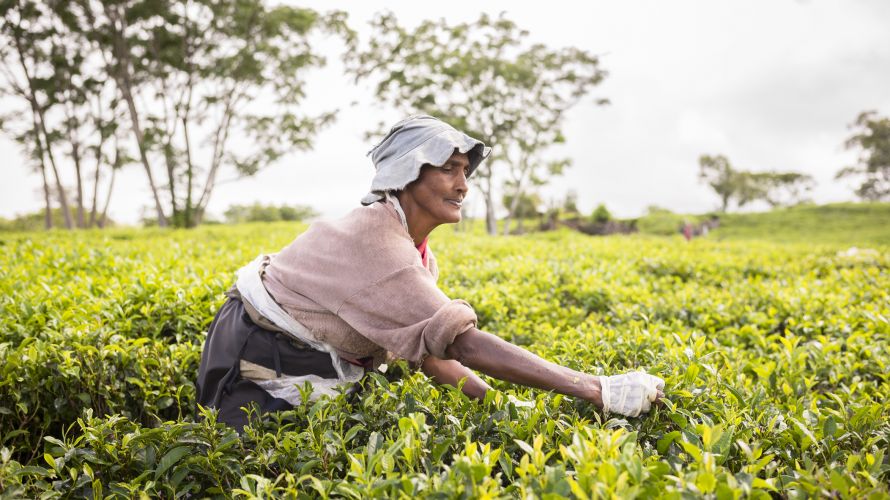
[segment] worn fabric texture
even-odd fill
[[[320,341],[303,325],[286,312],[280,306],[269,294],[262,281],[262,275],[270,260],[269,256],[261,255],[237,271],[236,287],[245,304],[249,304],[259,314],[296,340],[318,351],[328,353],[338,374],[338,378],[344,382],[357,382],[364,374],[364,365],[356,360],[348,360],[339,355],[335,349],[327,343]]]
[[[455,337],[476,325],[477,315],[466,301],[449,299],[436,285],[438,271],[434,256],[430,253],[428,266],[424,266],[411,238],[391,203],[379,202],[355,210],[339,221],[314,223],[308,230],[272,258],[263,275],[263,283],[271,296],[283,309],[311,332],[318,340],[334,347],[341,356],[351,359],[373,356],[375,366],[383,362],[388,351],[413,363],[419,363],[428,355],[445,358],[445,350]]]
[[[418,178],[422,165],[442,166],[456,150],[468,155],[470,175],[489,154],[491,149],[482,142],[429,115],[414,115],[396,123],[382,141],[368,153],[376,170],[369,193],[362,200],[363,205],[367,205],[383,199],[387,192],[401,190]]]
[[[241,369],[245,362],[250,366],[271,367],[272,374],[284,378],[313,376],[327,381],[329,385],[339,384],[337,373],[328,354],[297,345],[285,335],[262,328],[251,320],[241,300],[230,296],[217,313],[209,329],[202,353],[196,385],[196,401],[200,406],[218,409],[218,421],[225,423],[240,431],[249,422],[249,416],[241,408],[255,404],[259,413],[290,409],[293,402],[272,392],[245,376]]]

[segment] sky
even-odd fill
[[[481,12],[505,15],[530,33],[527,41],[557,48],[573,45],[599,56],[608,77],[567,114],[564,125],[566,143],[549,151],[553,158],[570,157],[574,165],[542,190],[543,199],[561,199],[570,188],[577,193],[579,207],[586,213],[602,202],[618,217],[636,217],[653,205],[684,213],[700,213],[718,208],[718,197],[698,180],[698,156],[724,154],[736,168],[747,170],[791,170],[811,174],[818,184],[809,196],[818,203],[852,200],[853,180],[834,180],[836,171],[855,162],[858,153],[843,148],[857,114],[868,109],[890,114],[890,1],[817,0],[568,2],[462,1],[437,2],[381,1],[343,2],[327,0],[298,3],[320,11],[339,9],[348,12],[350,25],[364,38],[371,34],[367,23],[375,13],[389,8],[403,24],[413,26],[425,19],[444,19],[455,23],[475,20]],[[375,102],[368,85],[356,85],[343,73],[337,41],[321,40],[319,47],[328,57],[329,65],[308,75],[307,112],[340,109],[337,121],[317,135],[313,151],[291,153],[251,178],[218,185],[208,210],[219,217],[229,205],[255,202],[310,205],[326,217],[339,217],[357,206],[375,173],[366,153],[374,143],[363,136],[379,122],[395,123],[401,115]],[[40,177],[29,170],[16,143],[0,134],[0,218],[42,209]],[[118,175],[109,215],[120,223],[136,224],[151,201],[143,169],[133,164]],[[483,216],[482,197],[472,195],[464,202],[472,216]],[[8,111],[9,101],[0,101],[0,114]],[[595,105],[601,97],[612,102],[607,107]]]

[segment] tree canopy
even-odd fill
[[[874,111],[867,111],[860,114],[851,127],[855,133],[845,142],[847,149],[859,149],[860,155],[856,164],[844,168],[838,172],[837,178],[854,177],[862,179],[861,184],[854,190],[860,198],[872,201],[877,201],[890,198],[890,118],[880,116]]]
[[[376,98],[406,114],[425,113],[438,117],[493,147],[493,154],[475,172],[473,180],[485,199],[488,232],[495,233],[495,195],[497,169],[505,169],[504,187],[510,201],[509,216],[515,216],[525,191],[546,181],[547,176],[558,175],[570,164],[567,159],[546,160],[543,155],[549,146],[564,141],[562,126],[565,112],[576,104],[606,76],[596,56],[574,47],[552,49],[540,44],[529,44],[525,41],[529,34],[503,15],[496,18],[483,14],[474,22],[450,24],[444,20],[424,21],[413,30],[401,25],[391,12],[376,15],[372,23],[374,34],[367,45],[345,55],[347,66],[356,79],[374,81]],[[603,99],[591,104],[604,104]]]
[[[763,201],[771,206],[792,205],[804,201],[806,193],[812,189],[815,180],[809,175],[796,172],[786,172],[770,171],[756,172],[740,170],[733,167],[724,155],[702,155],[699,159],[699,179],[709,185],[720,198],[721,202],[720,210],[725,213],[733,201],[738,209],[756,201]]]
[[[311,47],[315,33],[332,33],[348,42],[354,38],[341,11],[322,15],[310,9],[266,5],[265,0],[84,0],[39,2],[20,0],[1,3],[3,90],[28,106],[30,120],[20,119],[13,133],[43,176],[49,226],[51,180],[71,228],[66,190],[61,181],[60,149],[76,173],[77,226],[84,226],[84,171],[89,156],[95,163],[91,220],[95,218],[101,169],[114,171],[132,160],[143,166],[158,224],[190,227],[200,222],[222,171],[230,171],[230,178],[250,176],[290,151],[309,149],[317,130],[333,121],[335,109],[310,116],[301,109],[306,97],[305,78],[307,70],[325,64],[325,58]]]

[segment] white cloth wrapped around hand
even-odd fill
[[[599,376],[601,386],[604,413],[617,413],[625,416],[636,417],[649,411],[652,403],[658,398],[658,391],[663,390],[665,384],[664,379],[639,371],[624,374],[611,376]]]

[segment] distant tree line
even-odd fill
[[[254,203],[246,205],[232,205],[224,212],[224,216],[227,223],[262,222],[291,221],[302,221],[316,217],[320,214],[310,207],[302,205],[274,205],[268,204]]]
[[[725,213],[733,202],[738,209],[754,201],[765,201],[772,207],[799,203],[804,200],[805,193],[812,189],[815,183],[810,175],[794,172],[781,172],[773,171],[755,172],[735,169],[724,155],[713,156],[703,155],[699,158],[699,178],[708,184],[721,199],[721,211]]]
[[[0,217],[0,232],[20,232],[37,231],[46,228],[46,213],[42,211],[21,214],[9,219]],[[51,226],[56,227],[64,227],[65,221],[64,215],[61,209],[56,207],[51,209]],[[104,216],[96,227],[109,227],[115,225],[115,221]]]
[[[223,212],[224,220],[220,221],[214,218],[205,218],[204,223],[217,224],[223,222],[229,224],[237,224],[251,222],[272,222],[285,221],[294,222],[305,221],[316,217],[320,214],[311,207],[305,205],[267,204],[257,202],[250,204],[233,204]],[[0,217],[0,232],[14,232],[35,231],[44,228],[44,213],[40,211],[18,215],[10,219]],[[64,227],[64,217],[61,208],[53,208],[51,214],[54,227]],[[143,226],[158,226],[157,218],[147,216],[142,219]],[[110,219],[105,219],[105,226],[114,226],[115,222]]]
[[[764,201],[772,207],[797,204],[806,201],[805,195],[816,185],[811,175],[796,172],[758,171],[758,172],[735,169],[724,155],[702,155],[699,159],[699,179],[711,187],[721,200],[721,211],[726,212],[733,203],[737,209],[756,201]],[[853,177],[862,182],[854,191],[862,199],[868,201],[879,201],[890,198],[890,118],[881,117],[874,111],[867,111],[860,114],[851,127],[854,133],[844,144],[849,149],[856,149],[860,153],[857,163],[843,168],[836,175],[837,179]]]

